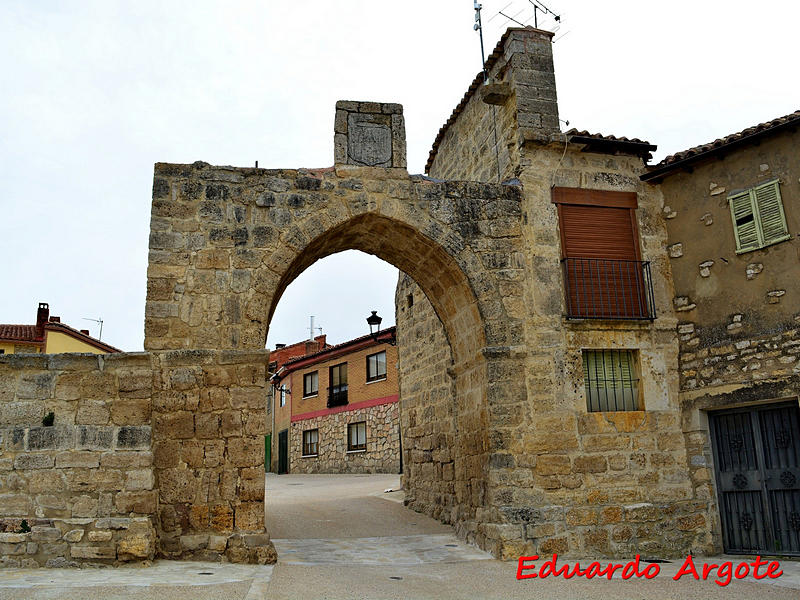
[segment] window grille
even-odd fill
[[[313,429],[311,430],[307,430],[303,432],[303,449],[302,454],[305,456],[313,456],[318,454],[318,429]]]
[[[639,382],[635,368],[634,351],[628,350],[583,350],[583,367],[587,398],[587,408],[589,412],[631,411],[640,409],[638,386]]]
[[[367,356],[366,361],[367,374],[366,381],[374,381],[386,378],[386,352],[382,350],[382,352]]]
[[[363,422],[352,423],[348,425],[348,451],[362,450],[366,450],[366,421],[361,421]]]

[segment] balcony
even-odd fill
[[[655,313],[652,281],[649,261],[638,261],[588,258],[566,258],[562,260],[566,294],[567,319],[655,320]]]
[[[328,387],[328,396],[327,407],[331,408],[348,404],[348,387],[346,383],[341,385],[333,386]]]

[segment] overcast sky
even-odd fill
[[[153,162],[206,163],[266,167],[323,167],[332,165],[334,104],[337,99],[401,102],[405,107],[409,172],[422,172],[432,140],[481,67],[471,0],[231,2],[130,1],[62,2],[0,0],[0,150],[2,241],[0,323],[33,323],[38,301],[47,301],[64,322],[97,333],[96,325],[82,317],[104,318],[103,340],[126,350],[142,349],[148,235]],[[800,109],[800,82],[796,67],[800,3],[778,1],[742,2],[549,1],[544,3],[563,16],[554,47],[560,116],[579,129],[646,139],[659,145],[656,158]],[[268,344],[295,342],[308,334],[308,316],[314,313],[333,343],[365,334],[368,310],[378,310],[390,326],[397,270],[373,258],[349,253],[318,262],[289,287],[272,321]],[[532,25],[532,10],[527,0],[485,0],[483,13],[487,56],[507,23],[500,10]],[[551,29],[555,22],[548,18],[539,24]]]

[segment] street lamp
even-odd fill
[[[375,342],[378,342],[378,339],[380,331],[380,325],[382,321],[382,317],[378,316],[377,311],[373,310],[366,320],[370,328],[370,334]],[[396,338],[393,334],[390,338],[382,340],[392,346],[396,345]]]
[[[380,330],[380,326],[382,319],[378,314],[377,316],[377,311],[372,310],[370,316],[366,320],[370,328],[370,333],[377,342],[377,337]]]

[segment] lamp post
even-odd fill
[[[377,311],[373,310],[366,320],[370,328],[370,334],[375,342],[378,342],[378,339],[380,331],[380,325],[382,321],[382,317],[378,316]],[[396,338],[393,334],[391,338],[383,340],[385,342],[393,346],[396,345]]]

